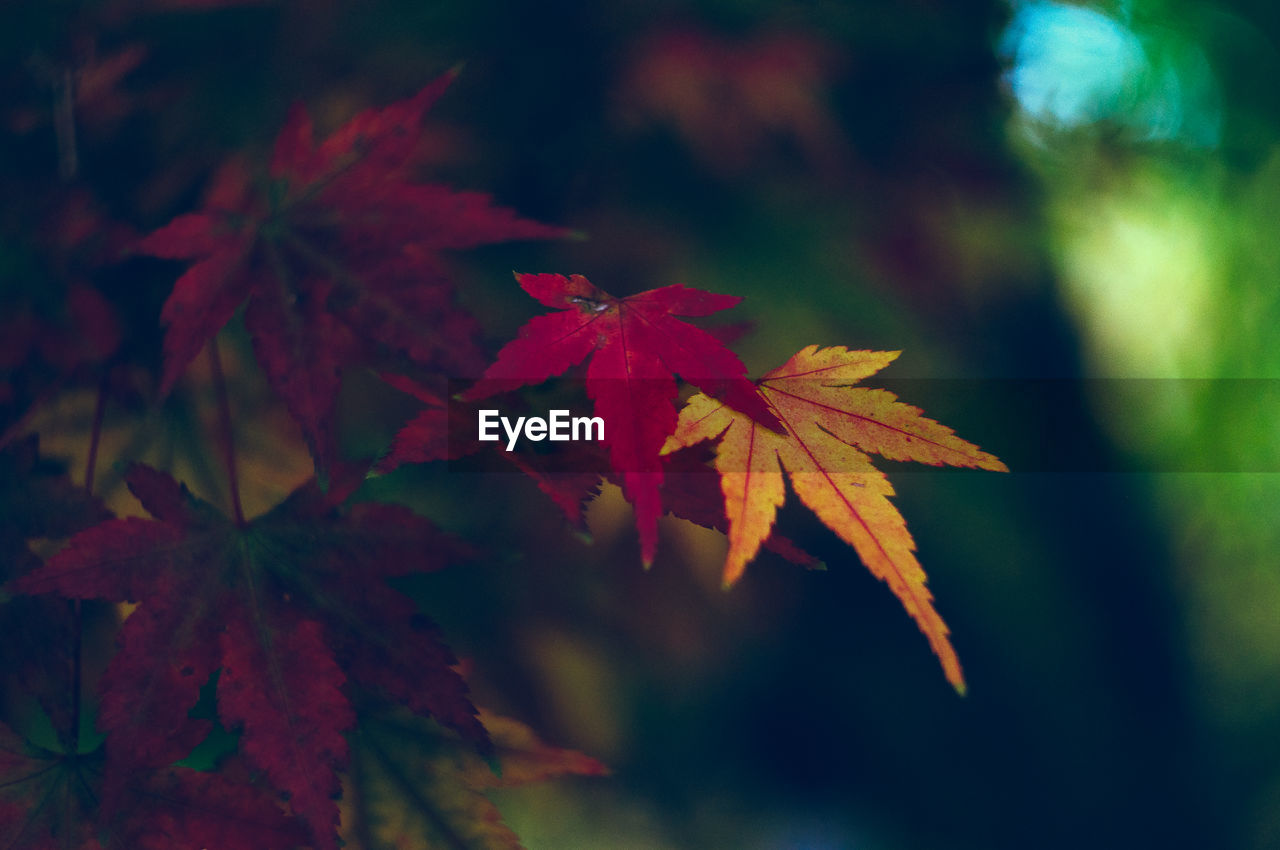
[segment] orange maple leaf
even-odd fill
[[[924,572],[914,554],[915,544],[900,513],[888,498],[895,493],[885,476],[873,467],[867,451],[890,459],[1008,471],[1003,463],[884,390],[850,386],[888,365],[900,352],[851,351],[845,348],[809,346],[759,380],[760,391],[786,428],[786,433],[774,433],[719,401],[701,394],[692,397],[680,414],[677,428],[663,452],[718,438],[715,466],[720,475],[729,527],[729,547],[724,570],[725,587],[736,582],[768,536],[785,497],[784,466],[797,496],[831,529],[854,548],[873,575],[886,582],[927,637],[951,684],[963,694],[965,685],[959,661],[948,637],[949,629],[934,608]]]

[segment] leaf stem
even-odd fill
[[[224,458],[227,468],[231,498],[235,522],[240,528],[246,525],[240,496],[234,444],[234,435],[227,386],[215,334],[210,340],[208,349],[218,406]]]
[[[108,391],[108,374],[105,367],[98,388],[92,423],[88,454],[84,476],[84,489],[89,495],[93,494],[97,458],[105,414]]]
[[[79,753],[81,713],[83,659],[83,612],[81,599],[70,600],[72,622],[71,699],[71,718],[67,751],[73,756]],[[84,477],[84,489],[89,496],[93,494],[97,456],[104,422],[108,391],[108,371],[104,368],[99,384],[95,405]]]

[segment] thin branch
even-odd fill
[[[84,476],[84,488],[87,493],[92,495],[94,487],[96,466],[101,434],[104,422],[108,391],[108,371],[104,368],[98,389],[92,424],[88,454]]]
[[[236,524],[242,528],[246,525],[240,496],[234,442],[234,434],[227,387],[215,334],[210,340],[208,350],[217,399],[224,458],[228,474],[233,511]]]
[[[71,695],[71,719],[68,752],[74,754],[79,753],[81,714],[83,659],[83,613],[81,599],[70,600],[72,624]],[[104,367],[97,394],[84,477],[84,490],[91,496],[93,492],[97,457],[104,422],[108,391],[108,371]]]

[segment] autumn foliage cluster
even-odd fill
[[[922,630],[954,688],[964,691],[962,671],[887,480],[869,456],[999,470],[1002,463],[885,391],[853,386],[890,364],[894,353],[808,345],[755,381],[719,332],[686,322],[731,308],[741,299],[660,280],[648,291],[617,297],[575,273],[516,274],[516,285],[546,308],[497,351],[485,346],[475,316],[461,305],[446,256],[490,243],[576,238],[571,226],[530,221],[484,194],[431,182],[422,144],[427,110],[450,89],[451,71],[405,100],[360,112],[320,138],[305,107],[291,110],[269,156],[235,155],[207,176],[199,204],[155,230],[108,219],[95,211],[91,184],[58,191],[57,227],[31,248],[49,282],[5,293],[0,382],[0,567],[3,571],[4,699],[0,741],[0,848],[518,847],[484,790],[606,768],[586,755],[545,745],[521,724],[477,708],[445,636],[388,579],[465,565],[481,543],[453,537],[408,507],[368,500],[357,492],[365,480],[408,464],[447,464],[479,455],[528,475],[574,526],[604,480],[616,483],[634,509],[640,560],[648,566],[658,554],[659,520],[666,512],[724,532],[730,541],[723,582],[734,584],[763,546],[805,566],[815,560],[772,529],[788,487],[886,583]],[[197,366],[212,399],[206,451],[227,483],[226,506],[200,499],[170,471],[118,458],[138,515],[113,516],[94,493],[104,409],[125,399],[144,415],[165,415]],[[235,418],[219,336],[228,324],[243,323],[258,367],[306,442],[315,476],[274,507],[252,516],[239,496]],[[526,389],[563,376],[582,378],[580,403],[606,422],[603,443],[572,443],[558,452],[516,452],[474,438],[477,408],[529,409]],[[172,286],[158,315],[141,319],[163,328],[162,351],[149,380],[120,382],[120,365],[139,356],[126,331],[139,325],[95,283],[98,270],[144,258],[170,262]],[[421,405],[376,458],[344,454],[337,413],[345,374],[374,374]],[[85,470],[70,473],[41,453],[33,422],[60,394],[85,385],[96,393]]]

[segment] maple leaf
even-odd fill
[[[423,112],[444,92],[454,75],[450,72],[406,100],[358,114],[322,142],[317,143],[306,110],[295,106],[277,139],[268,180],[255,184],[241,160],[230,161],[213,179],[202,211],[181,215],[140,241],[138,251],[159,257],[195,261],[178,280],[160,315],[166,326],[162,393],[168,393],[193,357],[246,300],[245,322],[266,375],[302,428],[322,479],[336,451],[331,427],[341,368],[388,348],[442,371],[474,372],[482,361],[474,318],[454,303],[454,290],[444,271],[441,253],[509,240],[562,237],[567,230],[522,219],[482,194],[412,182]]]
[[[108,755],[119,762],[157,767],[181,758],[208,732],[209,722],[187,716],[216,670],[218,714],[227,726],[241,729],[240,751],[281,790],[289,794],[293,811],[308,824],[317,848],[335,848],[337,769],[347,761],[344,733],[356,720],[346,691],[357,685],[438,719],[484,750],[489,744],[450,653],[412,603],[380,579],[442,567],[460,548],[426,520],[399,506],[373,503],[339,507],[361,479],[353,474],[325,495],[310,481],[269,512],[240,527],[162,472],[134,464],[127,477],[128,487],[155,519],[119,518],[83,531],[45,565],[14,583],[18,591],[141,603],[120,629],[119,648],[103,678],[101,725],[107,734]]]
[[[0,450],[0,582],[21,575],[39,566],[40,558],[30,549],[30,541],[39,538],[62,539],[111,516],[100,501],[75,484],[55,465],[39,457],[38,438],[33,434]],[[59,728],[63,728],[74,713],[68,677],[71,670],[71,616],[66,602],[49,598],[18,598],[5,601],[0,613],[0,670],[23,690],[35,696],[41,706]]]
[[[785,497],[784,468],[799,498],[834,532],[853,547],[874,575],[887,583],[926,636],[953,686],[963,693],[964,678],[945,624],[935,609],[905,521],[889,500],[894,491],[885,476],[873,467],[867,452],[898,460],[1006,471],[1006,465],[884,390],[849,386],[887,366],[899,353],[808,347],[759,380],[760,390],[786,427],[786,434],[773,433],[720,402],[704,395],[693,396],[681,412],[678,426],[665,451],[717,438],[715,466],[720,475],[730,542],[723,575],[726,587],[736,582],[769,534]]]
[[[709,529],[727,533],[728,522],[720,489],[720,476],[707,467],[709,452],[700,452],[701,446],[695,446],[665,455],[662,501],[672,515]],[[809,569],[824,569],[824,564],[774,529],[762,543],[762,547],[773,552],[791,562]]]
[[[198,850],[212,846],[224,850],[284,850],[306,842],[306,834],[297,821],[287,816],[269,791],[248,781],[246,772],[228,765],[216,772],[202,772],[182,767],[167,767],[130,772],[112,785],[103,778],[110,770],[100,749],[80,753],[36,744],[0,722],[0,847],[42,850],[105,848],[120,850]]]
[[[102,819],[114,840],[108,845],[141,850],[203,850],[214,847],[223,850],[287,850],[307,842],[307,833],[298,820],[285,814],[270,790],[249,780],[249,771],[234,758],[223,762],[215,773],[176,766],[130,775],[118,783],[118,799],[104,801]]]
[[[95,759],[79,758],[33,745],[13,732],[7,725],[0,723],[0,846],[8,848],[77,848],[98,846],[93,835],[97,812],[92,790],[98,783],[101,754]]]
[[[746,376],[743,363],[709,333],[680,320],[675,316],[705,316],[734,306],[743,299],[672,284],[619,299],[595,287],[582,275],[516,274],[517,281],[529,295],[559,312],[537,316],[526,323],[464,398],[476,399],[519,386],[538,383],[560,374],[591,356],[586,375],[586,391],[595,402],[595,413],[606,421],[605,438],[613,467],[621,475],[624,494],[634,504],[644,563],[651,564],[656,547],[662,477],[660,450],[677,423],[675,374],[770,429],[782,427]]]
[[[585,506],[599,494],[602,477],[599,473],[587,470],[581,471],[560,471],[556,469],[548,469],[534,456],[528,458],[513,454],[506,456],[509,462],[531,479],[542,493],[550,499],[561,510],[571,527],[583,538],[589,540],[591,536],[586,520]],[[571,448],[567,452],[590,456],[595,454],[579,445]]]
[[[378,473],[388,473],[406,463],[421,463],[462,457],[479,449],[483,445],[476,440],[450,440],[450,430],[457,429],[462,433],[468,433],[470,423],[463,422],[460,417],[461,411],[449,405],[442,393],[404,376],[384,372],[380,377],[388,384],[422,402],[426,406],[398,431],[386,453],[379,459],[374,468]]]
[[[399,711],[369,718],[353,736],[353,758],[343,797],[344,839],[353,850],[398,850],[402,848],[447,847],[459,850],[520,850],[519,838],[503,823],[500,812],[484,794],[486,789],[524,785],[566,775],[600,776],[608,773],[606,766],[582,753],[546,745],[523,723],[481,709],[480,716],[495,743],[493,759],[487,762],[455,735],[433,723]]]
[[[382,380],[422,401],[426,407],[396,433],[390,446],[373,468],[379,473],[387,473],[406,463],[423,463],[441,460],[455,460],[486,449],[497,452],[504,462],[514,466],[534,481],[537,487],[561,509],[570,523],[579,533],[587,534],[583,504],[597,494],[602,472],[606,465],[593,449],[594,443],[573,443],[564,454],[577,456],[562,458],[561,469],[548,469],[539,457],[497,450],[494,443],[478,441],[474,427],[477,408],[473,405],[462,405],[455,399],[448,401],[441,394],[414,380],[394,374],[382,374]]]

